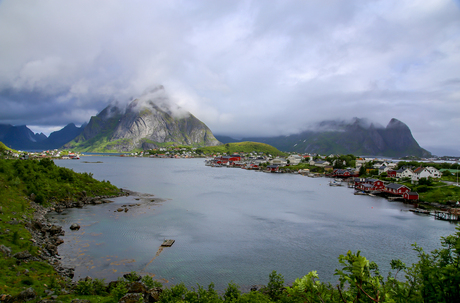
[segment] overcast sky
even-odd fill
[[[314,122],[329,119],[367,118],[385,126],[394,117],[407,124],[421,146],[427,148],[436,146],[460,151],[460,0],[395,0],[221,1],[135,1],[108,0],[104,1],[32,1],[0,0],[0,124],[27,125],[34,131],[48,133],[72,122],[78,125],[86,122],[113,101],[125,102],[140,95],[147,89],[163,84],[170,99],[199,118],[216,134],[238,137],[283,135],[298,132]]]

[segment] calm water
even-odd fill
[[[76,265],[76,278],[88,276],[111,279],[133,270],[154,275],[156,279],[171,284],[183,282],[188,286],[206,285],[213,281],[218,289],[223,289],[230,280],[242,286],[267,283],[269,274],[273,269],[282,274],[289,283],[313,270],[317,270],[321,280],[335,282],[334,269],[338,268],[338,255],[359,250],[371,261],[376,261],[385,275],[389,271],[389,260],[399,258],[408,265],[417,260],[411,246],[415,241],[428,252],[439,247],[440,237],[455,233],[455,225],[426,216],[407,212],[408,206],[377,197],[354,196],[352,188],[327,186],[329,179],[287,174],[270,174],[239,169],[205,167],[202,159],[165,159],[102,157],[93,156],[75,160],[56,161],[57,165],[68,167],[77,172],[91,172],[98,180],[107,180],[119,187],[154,195],[137,200],[133,197],[113,199],[114,203],[67,210],[62,215],[52,214],[52,219],[66,229],[65,243],[58,248],[65,264]],[[159,253],[159,248],[164,239],[175,239],[175,244]],[[119,206],[134,203],[139,205],[130,207],[128,212],[114,212]],[[77,221],[83,227],[78,231],[69,231],[69,225]],[[83,163],[101,161],[104,163]]]

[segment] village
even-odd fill
[[[365,195],[386,197],[389,201],[398,201],[413,204],[415,208],[410,211],[423,214],[432,215],[437,219],[452,221],[460,221],[460,209],[457,209],[458,203],[452,207],[433,203],[434,209],[424,209],[418,208],[419,204],[424,202],[420,200],[419,194],[406,185],[391,181],[404,181],[416,185],[427,180],[440,180],[442,175],[441,171],[432,166],[408,167],[398,168],[398,162],[372,158],[355,158],[356,167],[334,168],[339,160],[336,158],[332,164],[324,157],[292,154],[285,158],[278,157],[272,158],[261,155],[245,157],[238,154],[217,156],[205,160],[205,165],[212,167],[238,168],[269,173],[292,173],[315,178],[320,177],[331,178],[329,186],[347,186],[354,189],[354,195]],[[288,168],[298,166],[301,162],[310,167],[296,170]],[[362,177],[372,172],[377,172],[377,177]],[[334,158],[333,154],[326,158]]]

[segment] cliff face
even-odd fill
[[[266,143],[284,151],[302,152],[324,154],[347,154],[400,157],[410,155],[422,157],[429,157],[431,153],[420,147],[412,135],[408,126],[402,122],[396,119],[392,119],[385,128],[366,123],[364,119],[354,118],[351,123],[336,121],[325,121],[319,124],[315,131],[306,131],[299,134],[281,137],[261,138],[246,138],[242,139]]]
[[[178,113],[169,110],[168,105],[157,100],[147,100],[141,98],[133,101],[123,110],[115,106],[109,106],[96,116],[92,117],[82,134],[65,147],[83,151],[114,151],[123,152],[138,149],[146,150],[170,144],[177,145],[206,146],[212,146],[220,144],[206,125],[191,114],[182,110]]]

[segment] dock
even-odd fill
[[[448,221],[460,221],[460,209],[450,209],[446,211],[435,211],[435,213],[434,215],[436,219]]]
[[[413,209],[409,209],[409,211],[416,213],[427,214],[427,215],[431,215],[431,212],[428,210],[417,208]]]
[[[163,247],[170,247],[174,244],[175,240],[171,239],[167,239],[160,245]]]

